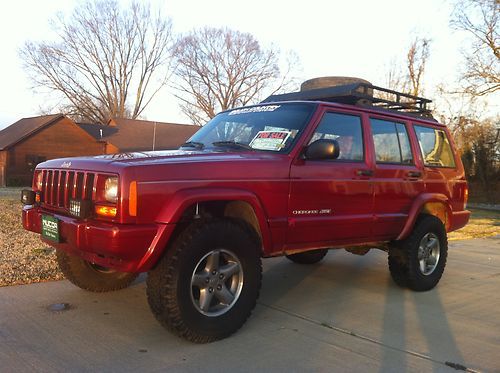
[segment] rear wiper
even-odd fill
[[[217,142],[213,142],[212,145],[222,147],[229,147],[237,149],[254,150],[253,148],[246,144],[238,142],[232,141],[215,141]]]
[[[181,147],[190,147],[198,149],[203,149],[205,147],[204,143],[200,142],[193,141],[189,141],[182,144]]]

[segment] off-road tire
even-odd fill
[[[59,267],[66,278],[75,285],[85,290],[93,292],[105,292],[119,290],[128,287],[136,278],[138,274],[134,273],[118,272],[94,265],[76,256],[68,254],[62,250],[57,250],[56,255]]]
[[[157,320],[166,328],[175,334],[183,338],[196,343],[206,343],[222,339],[232,334],[242,326],[250,315],[256,304],[261,285],[262,273],[260,240],[254,229],[243,221],[232,219],[214,220],[195,221],[179,234],[157,265],[148,273],[147,284],[147,296],[150,307]],[[237,257],[242,271],[242,284],[241,291],[235,299],[235,303],[227,307],[227,311],[220,315],[215,315],[208,316],[198,309],[192,295],[195,290],[192,282],[195,272],[203,259],[213,251],[226,250]]]
[[[419,217],[412,232],[407,238],[402,241],[394,243],[389,250],[388,261],[390,273],[392,278],[397,285],[408,288],[415,291],[426,291],[435,287],[441,279],[446,264],[448,248],[447,236],[445,228],[440,219],[431,215],[424,214]],[[439,242],[439,258],[435,267],[430,274],[424,274],[421,269],[419,263],[419,247],[424,237],[429,234],[435,236]]]
[[[313,264],[317,263],[323,259],[326,255],[328,251],[328,249],[316,249],[318,250],[314,250],[300,253],[287,255],[286,257],[290,260],[296,263],[301,264]]]

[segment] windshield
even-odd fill
[[[299,103],[287,103],[245,107],[218,114],[190,138],[182,147],[211,148],[236,150],[267,151],[284,153],[288,152],[310,118],[316,106],[315,104]]]

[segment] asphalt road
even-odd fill
[[[51,372],[117,371],[121,372],[190,371],[218,372],[223,371],[310,371],[361,372],[444,371],[453,372],[457,369],[500,373],[500,237],[489,239],[452,242],[445,275],[436,289],[425,293],[416,293],[396,287],[390,279],[384,252],[372,251],[362,258],[343,251],[331,251],[322,263],[310,266],[300,266],[282,258],[265,260],[263,287],[259,301],[253,315],[241,330],[228,339],[205,345],[191,344],[171,335],[158,324],[150,312],[146,301],[144,275],[129,289],[113,293],[97,294],[85,292],[64,281],[0,288],[0,372],[46,371]],[[70,310],[54,312],[47,308],[54,303],[70,303]]]

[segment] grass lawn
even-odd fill
[[[472,213],[469,223],[463,228],[454,232],[449,233],[449,240],[469,239],[490,237],[500,235],[500,212],[496,211],[489,211],[477,209],[470,209]]]

